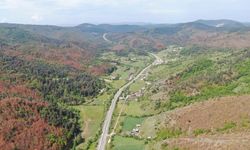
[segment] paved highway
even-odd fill
[[[107,39],[106,35],[107,37],[107,33],[104,33],[103,36],[103,38],[106,42],[111,43],[113,42],[111,41],[108,39]]]
[[[143,74],[148,70],[151,66],[156,65],[163,63],[162,59],[157,56],[157,55],[150,53],[151,55],[155,57],[155,61],[153,63],[146,67],[132,80],[119,89],[115,95],[114,96],[112,102],[108,111],[107,112],[106,117],[104,121],[102,129],[102,133],[98,143],[97,150],[105,150],[106,145],[108,138],[110,125],[111,123],[113,113],[116,106],[116,104],[123,91],[127,88]]]

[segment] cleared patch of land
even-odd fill
[[[250,96],[246,95],[247,96],[234,96],[218,98],[203,102],[199,102],[194,104],[158,115],[151,117],[144,121],[141,128],[141,135],[145,137],[150,135],[151,133],[153,138],[160,142],[162,146],[162,149],[167,148],[173,149],[174,148],[198,150],[201,149],[220,149],[225,150],[229,149],[231,150],[239,148],[245,150],[249,149],[250,145],[250,118]],[[149,128],[154,129],[148,132]],[[152,124],[147,123],[150,121]],[[162,140],[166,140],[163,143]]]
[[[113,140],[114,147],[111,149],[116,150],[143,150],[145,146],[144,145],[144,141],[136,140],[137,139],[130,138],[119,136],[115,136]]]
[[[181,138],[173,139],[165,141],[166,142],[162,145],[166,145],[162,147],[168,147],[169,149],[180,148],[178,149],[193,150],[240,150],[249,150],[250,148],[250,143],[249,145],[250,139],[250,133],[248,132],[244,133],[228,134],[213,135],[209,136],[202,136],[193,138],[187,137],[185,138]]]
[[[234,96],[232,97],[225,97],[198,103],[182,108],[173,111],[167,114],[165,120],[167,125],[172,126],[183,129],[184,130],[188,130],[193,131],[197,129],[214,129],[222,127],[224,124],[230,122],[241,123],[243,119],[248,118],[250,117],[250,96]]]
[[[81,119],[82,125],[83,136],[82,134],[83,138],[84,136],[85,141],[89,141],[90,139],[94,139],[96,135],[97,134],[104,116],[104,106],[98,105],[100,106],[86,106],[80,105],[82,106],[74,106],[74,108],[80,111],[80,116],[82,120]],[[78,146],[79,149],[84,148],[86,148],[85,147],[87,143],[85,143]]]
[[[139,125],[143,122],[144,118],[131,117],[127,117],[124,119],[123,126],[123,131],[132,131],[132,129],[136,128],[136,125]]]
[[[133,84],[130,86],[129,90],[132,92],[136,92],[140,90],[145,87],[145,82],[143,80],[139,80],[137,81]]]

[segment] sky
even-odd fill
[[[0,0],[0,23],[6,23],[39,24],[58,25],[71,26],[83,23],[92,23],[96,24],[107,23],[117,24],[128,23],[176,23],[193,21],[199,19],[228,19],[237,20],[243,22],[250,22],[250,0]]]

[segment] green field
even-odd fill
[[[111,100],[113,96],[112,92],[106,92],[102,94],[95,98],[94,103],[95,104],[100,104],[98,105],[103,104],[104,104]]]
[[[134,81],[136,82],[134,83],[129,87],[129,91],[134,92],[136,92],[140,90],[144,87],[145,87],[145,81],[140,80],[136,80],[138,81]]]
[[[78,146],[80,147],[77,148],[84,148],[84,147],[88,140],[95,138],[96,134],[97,134],[102,122],[104,115],[104,106],[86,106],[80,105],[82,106],[74,106],[74,108],[80,111],[80,115],[82,124],[83,136],[84,137],[86,142]],[[83,121],[84,119],[84,123]]]
[[[112,143],[113,145],[113,146],[112,150],[144,150],[145,148],[145,146],[144,141],[137,140],[133,138],[129,138],[120,136],[115,136]]]
[[[124,85],[128,80],[130,76],[130,75],[134,75],[134,76],[139,73],[139,71],[152,62],[152,58],[149,56],[141,56],[131,53],[126,57],[118,56],[114,54],[116,53],[110,52],[109,53],[102,54],[104,55],[99,59],[101,60],[105,60],[118,62],[117,66],[116,64],[117,69],[109,76],[107,76],[103,77],[109,80],[110,80],[111,77],[116,78],[113,80],[111,80],[111,86],[115,89],[117,89]],[[134,87],[137,88],[138,90],[138,87]]]
[[[144,120],[144,118],[129,117],[126,117],[124,120],[123,127],[123,131],[130,131],[134,128],[135,128],[137,124],[141,124]]]
[[[106,80],[107,86],[105,92],[101,94],[96,97],[88,99],[88,106],[84,105],[78,106],[74,106],[74,108],[80,111],[80,118],[85,121],[82,123],[83,137],[85,138],[85,142],[79,145],[77,149],[86,149],[89,139],[94,142],[89,145],[88,149],[95,149],[98,131],[99,131],[101,124],[104,118],[105,108],[108,103],[112,98],[115,91],[127,83],[130,75],[135,75],[150,62],[152,58],[147,56],[139,56],[131,53],[128,57],[117,56],[113,52],[108,53],[104,53],[100,60],[106,60],[120,62],[116,65],[117,69],[112,74],[101,77]],[[126,120],[127,128],[132,130],[137,124],[142,122],[144,120],[135,118],[137,119],[130,119]],[[139,83],[139,85],[135,85],[135,90],[141,88],[143,83]],[[116,79],[111,79],[114,78]]]
[[[154,110],[154,105],[151,104],[153,103],[147,100],[142,100],[140,101],[131,101],[126,105],[125,106],[124,112],[126,115],[133,116],[141,116],[154,114],[157,110]]]

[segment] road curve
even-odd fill
[[[106,37],[107,35],[107,33],[104,33],[103,36],[103,38],[106,42],[111,43],[113,42]]]
[[[157,55],[150,53],[151,55],[155,57],[155,61],[151,64],[143,69],[135,78],[123,86],[117,91],[112,100],[112,102],[108,111],[107,112],[106,117],[103,123],[102,132],[101,136],[98,143],[97,150],[105,150],[106,145],[108,138],[110,125],[111,123],[113,113],[116,106],[116,104],[119,98],[123,91],[135,81],[151,67],[151,66],[161,64],[163,61]]]

